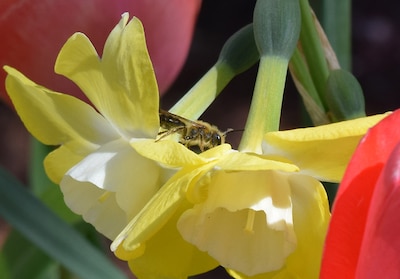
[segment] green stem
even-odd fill
[[[324,107],[319,95],[318,94],[308,70],[308,67],[304,60],[303,60],[301,55],[298,49],[296,49],[290,61],[291,70],[292,70],[294,76],[300,81],[302,85],[306,90],[308,94],[322,111],[324,110]]]
[[[342,69],[351,71],[351,1],[349,0],[331,1],[333,0],[322,0],[322,9],[323,14],[322,19],[322,25],[330,42],[332,47],[336,54]]]
[[[239,146],[239,150],[242,151],[261,153],[261,143],[266,132],[275,131],[279,130],[282,102],[285,83],[287,72],[288,62],[287,58],[280,56],[265,56],[261,57],[259,69],[256,80],[254,92],[248,117],[243,136]]]
[[[173,113],[189,119],[198,119],[200,116],[209,106],[215,99],[223,89],[235,75],[227,64],[223,63],[216,63],[196,84],[196,85],[189,90],[169,111]]]
[[[319,95],[316,89],[308,69],[308,67],[298,49],[296,49],[290,61],[289,68],[294,82],[296,86],[298,91],[302,98],[306,109],[312,121],[315,126],[330,123],[329,119],[326,114],[326,111]]]
[[[320,95],[325,91],[325,83],[328,77],[329,73],[328,65],[327,65],[324,52],[317,32],[314,23],[309,4],[308,0],[300,0],[301,18],[302,18],[301,27],[300,38],[303,52],[306,58],[307,63],[309,67],[311,75],[317,90]],[[322,98],[325,108],[326,106],[324,98]]]
[[[249,24],[236,32],[228,39],[221,50],[218,60],[215,64],[196,84],[170,111],[174,113],[190,119],[197,119],[203,113],[219,94],[232,78],[248,69],[259,60],[259,54],[254,39],[253,25]]]

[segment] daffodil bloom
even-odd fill
[[[34,83],[18,71],[10,67],[5,67],[7,74],[6,89],[20,117],[31,134],[46,145],[60,145],[46,157],[44,164],[49,177],[61,187],[67,205],[75,212],[82,215],[85,220],[95,226],[97,230],[109,238],[114,239],[118,234],[156,192],[163,183],[165,171],[156,163],[138,154],[129,144],[133,141],[143,139],[155,140],[159,127],[158,105],[159,97],[153,69],[146,47],[143,28],[139,20],[135,17],[128,23],[129,14],[123,14],[121,19],[109,35],[100,58],[89,39],[83,33],[76,33],[63,45],[56,62],[55,71],[75,82],[90,100],[94,107],[71,96],[52,91]]]
[[[195,261],[198,266],[211,268],[216,267],[210,257],[229,270],[230,274],[237,278],[285,278],[289,276],[301,278],[317,278],[325,234],[330,216],[326,194],[319,180],[339,182],[351,155],[359,141],[369,128],[386,115],[377,115],[318,127],[266,133],[261,154],[238,152],[225,145],[220,146],[198,155],[189,156],[191,151],[184,149],[170,152],[167,160],[162,151],[174,146],[166,141],[155,142],[136,142],[132,144],[141,155],[166,164],[184,166],[161,189],[115,240],[112,247],[118,257],[128,261],[133,272],[139,275],[152,273],[150,268],[157,267],[170,277],[176,276],[179,270],[179,278],[195,273],[195,268],[191,267],[191,272],[185,273]],[[209,255],[194,254],[185,246],[184,239]],[[171,255],[161,259],[156,257],[164,247],[169,247]]]
[[[182,171],[177,172],[157,193],[145,207],[128,225],[115,240],[110,247],[120,259],[128,261],[131,271],[139,278],[186,278],[191,275],[202,273],[217,267],[219,263],[205,252],[201,252],[193,245],[183,239],[177,229],[176,224],[182,213],[194,205],[186,199],[186,191],[189,185],[194,183],[213,165],[222,157],[232,150],[228,144],[224,144],[211,149],[198,155],[178,143],[169,140],[153,141],[144,140],[132,143],[137,152],[144,154],[150,159],[155,159],[163,164],[174,166],[183,166]]]

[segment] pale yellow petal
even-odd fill
[[[171,219],[150,239],[146,243],[145,251],[142,256],[129,260],[129,265],[133,273],[139,278],[186,278],[189,276],[194,275],[208,271],[218,266],[218,262],[204,252],[199,251],[196,247],[185,241],[181,237],[176,227],[177,220],[183,210],[190,206],[183,203]]]
[[[192,168],[186,172],[186,171],[179,172],[174,176],[160,189],[146,205],[138,215],[134,217],[114,241],[111,246],[111,251],[117,251],[118,246],[122,246],[126,252],[133,251],[139,248],[167,222],[177,209],[185,200],[185,190],[192,182],[194,178],[205,171],[205,167]]]
[[[294,172],[299,171],[299,168],[295,165],[283,162],[272,160],[267,159],[260,155],[253,153],[244,153],[232,151],[221,158],[220,159],[216,167],[224,170],[231,171],[257,170],[278,170],[290,172]]]
[[[127,24],[129,14],[124,14],[120,22],[110,34],[105,46],[101,60],[88,38],[83,33],[76,33],[64,45],[57,59],[55,67],[56,72],[66,76],[77,84],[88,97],[95,106],[113,125],[125,138],[140,137],[156,137],[159,126],[158,105],[159,99],[157,86],[151,62],[149,58],[145,44],[143,28],[138,20],[134,19]]]
[[[20,117],[31,134],[44,144],[53,145],[58,145],[63,144],[68,146],[76,152],[84,154],[91,150],[96,149],[99,145],[118,137],[108,122],[89,105],[71,96],[59,93],[53,92],[32,82],[22,74],[16,70],[10,67],[4,67],[8,74],[6,80],[6,89]]]
[[[132,218],[139,212],[158,190],[161,186],[159,179],[160,173],[160,167],[154,162],[137,154],[126,141],[121,139],[116,141],[105,144],[98,149],[87,156],[76,165],[69,170],[66,175],[79,182],[88,182],[96,186],[101,189],[116,193],[115,197],[119,207],[124,211],[127,217]]]
[[[55,63],[55,72],[59,74],[63,75],[71,80],[79,86],[83,92],[93,104],[103,115],[108,116],[108,111],[107,99],[111,99],[113,94],[110,87],[106,82],[101,71],[101,60],[90,40],[85,34],[78,32],[70,37],[65,43],[59,53]]]
[[[65,173],[84,158],[85,156],[80,154],[76,154],[64,146],[61,146],[48,154],[44,161],[45,170],[48,177],[56,184],[60,184],[61,181]]]
[[[209,184],[205,185],[199,181],[200,192],[207,192],[207,199],[202,203],[196,205],[184,213],[178,223],[178,228],[184,238],[198,247],[201,251],[206,251],[220,262],[222,266],[240,271],[248,275],[253,275],[282,268],[288,255],[293,252],[296,246],[296,239],[293,228],[292,210],[290,184],[285,173],[271,171],[258,171],[228,172],[218,171],[213,175]]]
[[[220,159],[220,158],[228,153],[232,152],[232,148],[230,144],[225,143],[212,148],[205,151],[199,154],[199,156],[200,156],[207,159],[207,161],[209,161],[215,159]]]
[[[153,136],[158,132],[159,122],[159,97],[158,88],[153,67],[147,49],[143,26],[138,18],[133,18],[125,27],[123,22],[129,17],[129,14],[123,14],[120,22],[109,35],[104,48],[102,60],[102,70],[109,84],[117,85],[117,92],[122,91],[129,103],[129,112],[134,115],[133,124],[134,127],[140,127],[146,131],[150,129]],[[122,116],[126,117],[126,113],[122,113]],[[119,105],[125,105],[124,103]]]
[[[295,252],[288,257],[287,262],[287,269],[290,274],[294,274],[300,278],[318,278],[319,274],[324,242],[330,218],[329,204],[325,190],[320,182],[306,175],[294,174],[289,177],[291,186],[292,195],[294,228],[298,244]]]
[[[99,188],[94,184],[87,182],[80,182],[75,180],[69,176],[65,176],[61,182],[60,187],[63,193],[66,205],[75,213],[81,215],[85,221],[91,224],[102,234],[111,240],[115,238],[128,222],[127,214],[119,207],[116,200],[115,193],[110,192]]]
[[[133,148],[140,154],[145,157],[150,159],[172,167],[180,167],[192,165],[199,165],[203,164],[208,161],[187,148],[183,145],[174,141],[170,140],[163,140],[157,141],[153,139],[143,139],[141,140],[134,140],[130,143]]]
[[[346,167],[356,147],[361,139],[368,129],[388,115],[386,114],[372,116],[315,127],[266,133],[263,144],[263,154],[271,157],[286,160],[298,166],[302,173],[311,175],[322,181],[340,182]]]
[[[309,176],[298,174],[290,174],[288,179],[291,186],[292,194],[294,230],[297,238],[297,246],[294,252],[287,257],[285,265],[279,270],[273,272],[263,273],[253,276],[248,276],[236,270],[228,270],[229,274],[235,278],[240,279],[275,279],[298,278],[318,278],[325,236],[330,217],[329,207],[325,190],[319,181]]]
[[[235,212],[230,212],[225,209],[220,208],[211,214],[206,214],[202,223],[192,217],[203,213],[198,212],[199,208],[195,206],[193,209],[183,214],[178,224],[178,229],[187,241],[197,246],[200,250],[205,251],[217,260],[223,267],[240,270],[250,276],[255,274],[278,269],[282,267],[288,254],[294,250],[295,244],[286,243],[285,232],[270,229],[265,223],[265,216],[263,212],[254,212],[253,227],[254,231],[247,231],[243,229],[248,219],[248,210],[242,210]]]

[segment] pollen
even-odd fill
[[[98,199],[99,202],[102,203],[106,201],[109,197],[111,193],[111,192],[106,191],[106,192],[101,195]]]
[[[249,209],[248,211],[246,225],[244,230],[249,233],[254,233],[253,227],[254,225],[255,217],[255,213],[257,213],[253,210]]]

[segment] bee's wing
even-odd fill
[[[169,112],[160,108],[159,111],[159,113],[172,119],[174,119],[178,120],[184,124],[185,124],[186,127],[191,126],[193,126],[197,128],[205,128],[204,122],[200,121],[193,121],[180,116]]]

